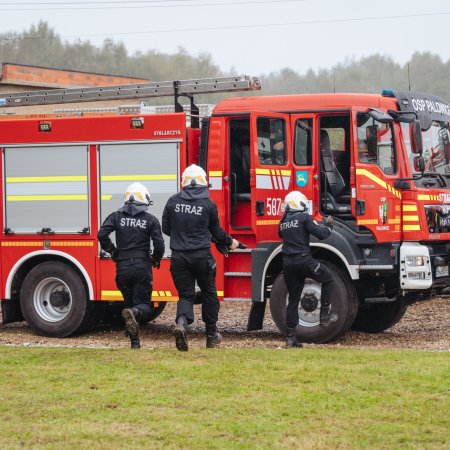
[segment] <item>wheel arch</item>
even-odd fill
[[[94,292],[92,282],[86,270],[78,260],[72,256],[64,252],[53,250],[39,250],[25,255],[16,262],[9,273],[7,279],[5,286],[5,299],[18,299],[20,289],[26,274],[34,267],[38,264],[49,261],[58,261],[67,264],[77,272],[83,282],[89,300],[94,300]]]
[[[352,280],[359,279],[359,273],[357,267],[349,264],[344,255],[336,248],[321,242],[311,243],[310,246],[312,249],[314,258],[324,259],[341,267],[345,267],[346,272]],[[260,298],[264,299],[267,288],[270,284],[282,270],[282,255],[281,251],[282,245],[281,242],[270,254],[266,261],[262,274],[262,278]]]

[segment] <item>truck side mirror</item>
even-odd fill
[[[419,172],[423,173],[425,170],[425,161],[422,155],[417,157],[415,157],[413,161],[414,166],[414,170],[417,172]]]
[[[367,145],[368,155],[373,157],[377,157],[378,143],[378,126],[376,125],[371,125],[366,127],[366,135]]]
[[[420,121],[416,119],[412,122],[411,127],[411,151],[418,154],[422,155],[423,149],[422,133]]]

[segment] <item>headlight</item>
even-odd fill
[[[406,256],[406,265],[411,267],[415,267],[424,266],[425,264],[425,260],[424,256]]]

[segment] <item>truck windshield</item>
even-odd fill
[[[450,174],[450,141],[449,122],[433,121],[431,127],[427,130],[422,132],[423,146],[423,155],[425,162],[425,172],[443,174]],[[418,172],[414,165],[413,161],[416,155],[411,152],[410,133],[410,125],[402,122],[402,132],[408,155],[408,157],[412,173],[414,174]]]

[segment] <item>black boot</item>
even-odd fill
[[[140,343],[140,338],[139,336],[135,337],[131,337],[130,335],[131,347],[131,349],[139,349],[141,348]]]
[[[174,333],[176,344],[176,348],[180,351],[188,351],[188,337],[187,339],[188,323],[186,317],[180,316],[177,320],[175,330],[174,328]]]
[[[122,311],[122,316],[124,320],[125,324],[125,329],[126,333],[130,339],[132,349],[140,349],[139,325],[136,319],[136,311],[132,308],[127,308]]]
[[[323,327],[328,327],[332,322],[336,322],[338,317],[336,314],[331,312],[330,303],[328,303],[322,302],[320,310],[320,326]]]
[[[287,337],[286,344],[286,348],[300,348],[304,347],[302,345],[297,339],[295,328],[291,328],[287,327],[287,332],[286,339]]]
[[[206,347],[209,348],[214,348],[218,347],[222,340],[222,336],[221,335],[218,331],[216,325],[211,326],[207,324],[206,329]]]

